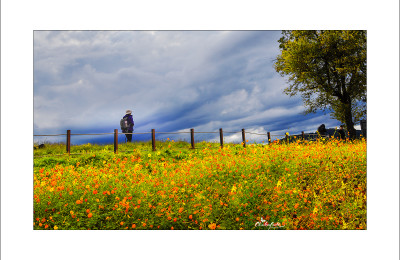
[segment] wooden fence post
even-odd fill
[[[242,129],[242,134],[243,146],[245,149],[246,145],[245,132],[245,129]]]
[[[155,151],[156,151],[155,138],[155,129],[153,129],[151,130],[152,134],[152,150]]]
[[[194,129],[192,129],[194,128],[190,129],[191,137],[191,148],[194,149],[195,149],[194,134]]]
[[[114,153],[118,153],[118,129],[114,129]]]
[[[220,143],[222,149],[223,147],[223,129],[221,128],[219,129],[220,137]]]
[[[67,137],[66,150],[69,155],[70,153],[70,148],[71,134],[71,130],[67,130]]]
[[[268,144],[272,143],[271,142],[271,139],[270,132],[267,132],[268,140]]]
[[[305,139],[305,135],[303,130],[302,132],[302,136],[303,142]]]

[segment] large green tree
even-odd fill
[[[283,31],[282,36],[279,40],[281,53],[277,57],[274,65],[277,72],[288,78],[289,86],[283,91],[290,96],[300,94],[306,107],[305,114],[314,113],[318,110],[329,111],[332,117],[345,124],[351,138],[355,137],[354,123],[366,117],[366,31],[323,31],[310,30],[306,31]]]

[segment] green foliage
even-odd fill
[[[74,147],[76,151],[86,151],[81,154],[43,157],[34,158],[34,220],[34,229],[51,229],[68,230],[91,229],[113,230],[118,229],[173,229],[277,229],[277,227],[267,227],[261,218],[271,223],[281,222],[281,229],[366,229],[366,140],[342,141],[332,139],[327,142],[278,142],[268,145],[248,145],[246,149],[241,145],[226,144],[223,148],[214,148],[216,144],[203,142],[196,144],[196,149],[189,149],[189,143],[167,141],[159,144],[157,151],[151,151],[151,143],[135,143],[122,146],[127,151],[115,154],[110,147],[85,145]],[[47,145],[49,155],[52,146]],[[256,226],[260,220],[264,226]]]
[[[366,116],[366,31],[282,31],[283,36],[279,40],[281,52],[275,63],[275,69],[283,76],[288,76],[288,80],[289,86],[283,91],[288,95],[293,96],[299,94],[301,95],[306,108],[305,113],[314,113],[321,108],[324,111],[330,111],[332,117],[346,124],[350,132],[354,129],[353,124]]]

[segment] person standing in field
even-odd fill
[[[132,115],[132,111],[130,110],[126,110],[126,113],[124,117],[123,116],[123,121],[124,119],[126,123],[124,127],[121,124],[121,126],[123,133],[126,133],[127,142],[131,142],[132,140],[132,136],[134,123]]]

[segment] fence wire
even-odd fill
[[[189,133],[190,135],[191,132],[154,132],[157,134],[188,134]]]
[[[269,133],[271,132],[263,133],[251,132],[247,132],[243,129],[242,131],[225,131],[221,130],[217,131],[194,131],[192,128],[191,131],[165,132],[156,132],[153,128],[151,132],[127,133],[119,133],[118,131],[111,133],[70,133],[69,129],[67,134],[38,134],[33,136],[37,137],[66,136],[81,136],[98,135],[96,136],[105,135],[111,135],[115,134],[126,135],[136,135],[159,134],[166,135],[171,134],[175,135],[192,134],[237,134],[244,133],[250,135],[265,136],[269,136],[269,138],[277,138],[284,137],[287,135],[273,134]],[[229,144],[223,141],[221,142],[215,141],[215,145],[205,146],[199,145],[199,147],[195,144],[203,141],[196,140],[191,146],[180,148],[173,148],[173,150],[200,149],[218,149],[225,144]],[[294,137],[298,136],[299,138],[303,138],[308,141],[314,141],[318,140],[318,137],[325,138],[330,136],[320,135],[316,133],[306,133],[302,132],[301,134],[286,136],[291,139]],[[85,153],[70,153],[70,148],[67,148],[67,153],[61,154],[51,154],[38,156],[34,156],[34,158],[38,158],[50,156],[77,155],[81,155]],[[134,150],[118,150],[118,143],[114,143],[114,148],[116,144],[117,146],[113,152],[122,153],[128,153],[136,151]],[[238,145],[242,145],[244,141],[241,143],[229,143],[230,144]],[[185,138],[185,142],[191,143],[193,139],[188,141]],[[152,142],[156,141],[153,136]],[[153,151],[153,149],[149,148],[148,151]]]

